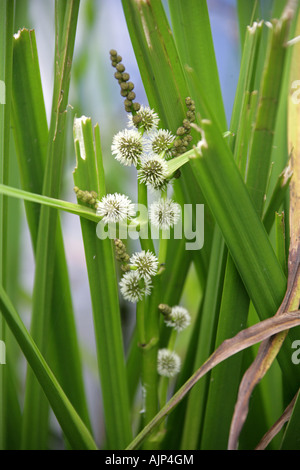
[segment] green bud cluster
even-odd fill
[[[173,156],[178,156],[186,152],[189,145],[192,139],[191,133],[191,123],[195,121],[195,105],[193,100],[188,96],[185,101],[187,108],[186,118],[183,121],[182,125],[176,130],[177,138],[173,145]]]
[[[134,115],[140,108],[140,104],[136,102],[132,102],[136,99],[136,95],[134,91],[133,92],[134,86],[133,82],[129,81],[130,75],[125,72],[125,67],[122,63],[122,56],[118,55],[116,50],[112,49],[110,52],[110,57],[112,66],[117,70],[114,75],[118,82],[120,86],[120,92],[121,96],[125,98],[124,103],[125,108],[126,112],[132,112]]]
[[[165,317],[169,317],[171,315],[172,311],[171,307],[169,305],[165,304],[159,304],[158,307],[159,310]]]
[[[77,199],[78,199],[88,204],[94,208],[96,209],[97,204],[98,202],[97,197],[97,193],[94,191],[90,191],[84,190],[86,191],[80,190],[76,185],[74,188],[74,192],[76,193]]]
[[[130,259],[130,258],[126,250],[126,247],[124,243],[119,239],[115,239],[114,241],[115,249],[116,260],[122,263],[121,270],[126,271],[130,270],[128,263]]]

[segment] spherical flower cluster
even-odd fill
[[[140,182],[149,186],[156,190],[165,190],[169,181],[169,173],[167,161],[173,157],[173,146],[176,142],[176,137],[170,131],[163,129],[158,130],[159,116],[153,110],[146,106],[142,106],[133,114],[129,113],[128,129],[118,132],[113,139],[111,150],[117,161],[126,166],[135,165],[138,170],[138,177]]]
[[[173,227],[177,223],[180,218],[181,212],[181,208],[179,204],[167,198],[161,198],[150,205],[149,212],[149,218],[152,225],[159,228],[159,229],[166,230]]]
[[[151,281],[151,277],[157,275],[158,265],[158,259],[152,252],[143,250],[143,251],[134,253],[130,258],[128,267],[131,269],[124,274],[120,282],[120,289],[125,299],[134,302],[141,300],[144,296],[150,294],[152,286]]]
[[[130,265],[135,269],[139,276],[145,279],[149,279],[157,273],[158,267],[158,260],[156,256],[148,250],[147,252],[143,251],[135,253],[131,256],[130,261]]]
[[[190,325],[191,319],[190,315],[188,311],[188,310],[183,307],[179,306],[174,306],[173,308],[172,306],[171,314],[166,317],[165,322],[167,326],[172,327],[178,332],[182,331]]]
[[[150,279],[146,278],[142,278],[137,271],[127,271],[123,276],[119,284],[120,286],[120,290],[122,294],[125,299],[131,302],[137,302],[142,299],[145,295],[149,295],[151,291],[151,283]]]
[[[130,130],[126,129],[121,131],[114,136],[112,145],[111,147],[112,153],[118,161],[122,164],[126,166],[132,165],[137,166],[143,154],[144,149],[143,145],[143,138],[141,134],[136,130]]]
[[[159,122],[159,115],[147,106],[141,106],[140,108],[134,116],[130,114],[128,118],[128,124],[130,128],[139,128],[143,129],[147,133],[149,133],[156,130]]]
[[[164,190],[167,184],[168,168],[167,163],[161,156],[154,154],[142,160],[140,169],[138,171],[138,178],[141,183],[145,183],[146,185],[151,187],[155,190]]]
[[[157,370],[160,375],[164,376],[169,378],[174,376],[180,371],[181,363],[180,357],[174,352],[164,348],[165,349],[161,349],[158,351],[157,364]]]
[[[102,200],[97,202],[97,214],[101,217],[104,224],[106,224],[110,222],[115,223],[123,221],[129,219],[135,215],[135,209],[134,205],[131,201],[126,195],[115,193],[111,194],[108,194],[101,199]]]
[[[145,148],[148,152],[158,154],[158,155],[162,154],[166,160],[172,158],[172,150],[171,150],[175,137],[169,130],[159,129],[152,133],[148,140],[146,142]]]

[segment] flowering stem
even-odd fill
[[[162,376],[160,380],[160,394],[159,392],[160,400],[160,408],[164,406],[165,405],[167,401],[167,397],[169,382],[169,378],[164,376]],[[173,327],[172,329],[168,344],[168,350],[173,351],[175,347],[175,344],[177,336],[177,332]],[[164,429],[165,422],[163,422],[160,430]]]
[[[138,203],[147,207],[148,202],[147,191],[147,187],[145,184],[138,182]]]
[[[145,403],[144,424],[145,425],[155,416],[158,411],[158,383],[157,360],[159,333],[159,315],[157,306],[158,306],[160,298],[160,282],[161,276],[155,276],[153,279],[153,290],[145,311],[145,321],[147,325],[147,329],[145,329],[145,336],[146,338],[145,345],[142,349],[143,356],[142,359],[142,382],[145,393]],[[145,443],[145,447],[150,449],[153,445],[153,442]]]
[[[177,332],[175,328],[173,328],[171,332],[168,344],[168,349],[172,351],[174,350],[175,346],[175,344],[177,336]]]
[[[166,404],[167,400],[168,391],[169,383],[169,378],[164,376],[165,377],[161,377],[160,384],[160,389],[159,393],[160,401],[160,409]],[[161,422],[160,431],[164,429],[165,427],[165,421]]]
[[[159,253],[158,258],[160,266],[161,265],[165,264],[167,252],[168,240],[169,239],[165,236],[168,234],[168,230],[162,230],[160,231],[159,248]]]
[[[138,204],[141,206],[148,207],[147,187],[145,184],[138,182]],[[140,237],[140,241],[142,249],[146,251],[148,250],[155,254],[155,251],[153,241],[150,236],[151,234],[149,224],[148,225],[148,237],[146,238]]]
[[[143,344],[144,346],[146,342],[145,333],[145,301],[143,298],[141,301],[137,302],[136,309],[136,320],[138,335],[138,341],[140,346],[143,347]]]

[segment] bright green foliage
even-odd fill
[[[0,102],[0,338],[9,344],[7,365],[0,365],[0,448],[46,449],[55,447],[51,438],[50,408],[54,412],[63,435],[62,444],[68,449],[191,449],[216,450],[230,448],[253,449],[261,441],[258,448],[299,449],[299,369],[291,359],[299,334],[299,213],[299,103],[297,91],[299,64],[299,44],[290,41],[299,29],[299,7],[297,1],[236,1],[236,18],[241,56],[239,77],[229,123],[226,118],[207,1],[203,0],[122,0],[121,4],[148,103],[141,103],[119,51],[109,50],[105,59],[113,65],[111,80],[125,104],[119,111],[128,114],[130,131],[109,134],[110,149],[100,141],[101,122],[93,126],[79,89],[87,71],[98,58],[82,51],[74,73],[77,104],[73,111],[69,98],[78,16],[83,15],[92,32],[96,20],[92,1],[80,10],[78,0],[55,0],[54,72],[52,106],[48,126],[34,30],[24,29],[14,35],[15,1],[0,0],[0,80],[6,84],[5,104]],[[103,434],[99,443],[90,420],[82,368],[86,356],[80,342],[73,306],[74,294],[69,276],[60,215],[64,211],[79,217],[93,319],[96,372],[100,382],[103,417],[93,417]],[[13,256],[10,239],[19,244],[16,227],[20,227],[20,214],[12,221],[10,201],[23,200],[34,254],[34,277],[29,328],[25,327],[21,314],[24,306],[16,284],[14,290],[9,263]],[[181,208],[183,228],[202,229],[195,219],[196,205],[204,205],[204,246],[196,250],[186,250],[188,239],[176,237],[174,222]],[[170,134],[168,147],[153,156],[149,147],[158,128]],[[24,392],[20,388],[19,369],[10,358],[25,357],[27,368]],[[73,184],[78,203],[66,201],[61,195],[63,184]],[[158,198],[161,212],[150,219],[132,203],[142,204],[149,212]],[[113,222],[118,227],[113,240],[99,236],[99,230]],[[9,175],[10,156],[15,152],[19,166]],[[185,332],[174,319],[175,312],[185,315]],[[110,89],[100,78],[98,83],[110,102]],[[125,228],[135,234],[135,240],[123,238]],[[192,222],[184,207],[192,205]],[[158,237],[148,232],[155,223]],[[74,173],[70,178],[69,152]]]

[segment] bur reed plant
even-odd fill
[[[271,1],[266,13],[265,2],[236,0],[241,50],[240,72],[230,122],[226,120],[206,0],[169,0],[168,7],[159,0],[122,0],[122,7],[148,102],[141,103],[121,52],[111,48],[105,59],[111,63],[111,74],[121,111],[127,118],[126,128],[111,134],[107,156],[102,148],[99,123],[93,124],[88,109],[68,105],[78,17],[81,13],[79,0],[55,0],[55,43],[53,99],[48,125],[34,29],[15,29],[21,10],[20,1],[0,0],[0,82],[6,89],[0,96],[0,281],[0,338],[6,349],[0,365],[0,449],[56,449],[50,416],[53,411],[60,428],[59,445],[67,449],[157,449],[201,450],[236,449],[299,449],[300,317],[300,196],[300,102],[299,95],[300,20],[298,1]],[[83,372],[86,359],[75,318],[73,287],[70,280],[60,215],[61,210],[79,218],[89,284],[103,415],[98,424],[106,430],[99,441],[92,423]],[[30,302],[31,313],[29,324],[24,319],[25,303],[18,288],[20,230],[23,204],[34,256],[34,279]],[[129,197],[127,181],[120,176],[114,189],[105,165],[110,158],[120,167],[120,175],[134,175],[136,199]],[[72,155],[74,203],[61,198],[67,152]],[[124,326],[124,316],[134,318],[130,339]],[[188,243],[200,233],[205,236],[199,246]],[[25,381],[19,367],[24,357],[26,365]],[[204,219],[199,219],[198,207],[204,207]]]

